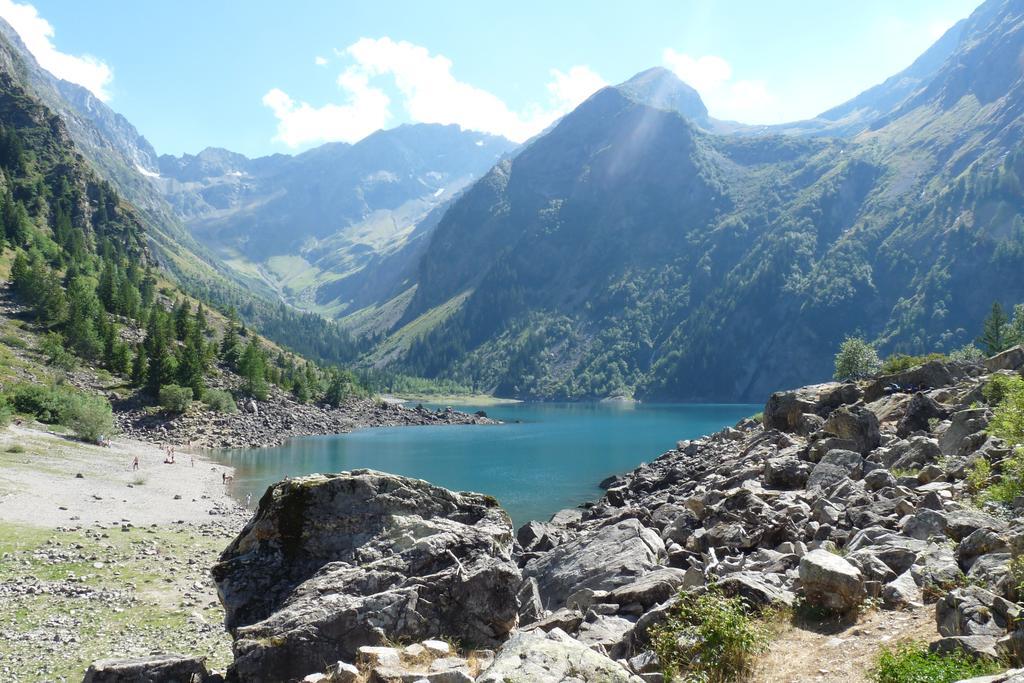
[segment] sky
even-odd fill
[[[656,0],[568,2],[521,0],[511,3],[448,0],[444,2],[335,2],[240,0],[91,0],[87,3],[64,0],[0,0],[0,15],[13,25],[41,64],[56,75],[85,86],[133,123],[161,154],[195,153],[208,146],[222,147],[251,156],[298,152],[329,141],[355,142],[378,129],[419,122],[449,123],[522,141],[541,130],[604,85],[618,83],[651,66],[667,67],[699,91],[713,117],[751,124],[778,123],[812,117],[905,68],[956,21],[969,15],[980,0],[875,0],[812,2],[801,0]]]

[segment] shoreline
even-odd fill
[[[243,402],[236,413],[227,414],[195,409],[180,415],[169,415],[161,411],[139,406],[115,407],[115,419],[121,434],[131,440],[153,444],[171,443],[196,449],[263,448],[278,446],[294,437],[339,435],[365,428],[450,424],[457,425],[488,425],[501,423],[487,417],[483,411],[472,414],[452,409],[409,408],[399,404],[372,398],[350,399],[337,408],[299,403],[279,390],[273,390],[268,400],[261,402]]]
[[[0,521],[52,528],[80,525],[114,525],[124,523],[139,525],[207,522],[213,517],[234,515],[242,509],[228,493],[223,478],[233,476],[233,468],[215,462],[200,452],[177,451],[175,464],[164,464],[165,453],[161,448],[145,442],[122,438],[113,439],[109,447],[85,444],[51,432],[24,426],[11,426],[0,433]],[[134,457],[139,457],[139,470],[131,468]]]

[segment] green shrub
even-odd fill
[[[95,443],[100,441],[101,437],[108,436],[114,431],[114,421],[111,406],[105,398],[85,395],[74,395],[70,400],[67,412],[61,423],[68,426],[77,437],[84,441]]]
[[[902,354],[895,354],[886,358],[881,367],[882,374],[892,374],[905,371],[922,365],[933,360],[946,360],[946,355],[939,353],[932,353],[922,356],[918,356]]]
[[[834,360],[835,367],[834,378],[839,381],[848,381],[866,378],[877,373],[881,365],[875,348],[864,339],[853,337],[848,337],[843,342]]]
[[[23,453],[26,451],[25,447],[20,444],[13,444],[6,449],[6,453],[18,454]]]
[[[171,384],[167,384],[160,388],[158,397],[159,403],[164,409],[172,413],[184,413],[191,405],[194,393],[192,387],[183,387]]]
[[[871,673],[873,681],[877,683],[953,683],[957,681],[998,672],[1005,668],[995,662],[973,659],[963,654],[942,655],[930,653],[925,645],[918,643],[910,643],[883,649]]]
[[[31,384],[16,384],[10,390],[9,397],[10,403],[17,412],[32,416],[41,422],[49,424],[60,424],[67,413],[72,392],[65,388],[51,385]]]
[[[990,485],[984,495],[987,499],[1010,504],[1016,496],[1024,495],[1024,379],[1017,377],[1008,378],[997,376],[986,386],[987,396],[998,399],[993,416],[987,430],[992,435],[1003,439],[1014,449],[1012,454],[1001,463],[998,481]]]
[[[727,598],[713,588],[703,595],[682,592],[663,623],[651,630],[651,640],[667,680],[706,681],[710,683],[722,683],[739,680],[749,673],[754,658],[766,650],[769,638],[769,628],[765,622],[754,617],[740,598]]]
[[[59,333],[53,332],[49,332],[40,343],[39,349],[47,359],[47,363],[59,369],[66,371],[72,370],[76,367],[77,363],[75,356],[66,349],[64,339]]]
[[[19,337],[12,335],[3,335],[0,339],[1,344],[14,348],[25,349],[28,345],[24,340]]]
[[[1017,376],[993,375],[990,380],[986,383],[982,389],[982,393],[986,400],[990,405],[995,406],[1001,403],[1009,396],[1016,391],[1020,391],[1024,384],[1024,378]]]
[[[0,395],[0,428],[8,426],[13,418],[14,410],[6,396]]]
[[[972,344],[968,344],[960,348],[951,351],[948,355],[949,360],[957,362],[979,362],[985,359],[985,354],[978,348]]]
[[[237,412],[237,405],[231,393],[225,390],[215,389],[207,389],[203,395],[203,403],[211,410],[223,413],[233,413]]]
[[[59,424],[69,427],[75,435],[86,441],[97,442],[101,436],[112,434],[113,428],[113,414],[109,403],[105,398],[82,393],[70,387],[55,385],[20,384],[12,387],[9,397],[10,403],[18,412],[33,416],[37,420],[49,424]]]

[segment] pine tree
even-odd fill
[[[183,341],[188,337],[192,324],[191,307],[188,299],[183,299],[175,309],[174,316],[174,328],[175,334],[178,340]]]
[[[96,295],[94,282],[84,276],[76,276],[67,287],[68,310],[65,334],[69,344],[81,357],[88,359],[97,359],[103,351],[102,341],[95,326],[101,310],[98,297]]]
[[[203,340],[198,325],[190,325],[189,331],[184,344],[179,351],[177,365],[178,385],[192,388],[194,399],[200,399],[205,388],[204,380],[207,370],[206,366]]]
[[[228,322],[220,346],[220,356],[224,363],[233,369],[238,367],[240,356],[240,342],[237,327],[237,314],[232,307],[228,314]]]
[[[985,352],[990,356],[1000,353],[1010,346],[1010,331],[1009,321],[1000,303],[996,300],[993,304],[989,314],[984,321],[982,333],[978,341]]]
[[[130,379],[133,386],[138,387],[143,387],[146,383],[146,378],[148,367],[148,361],[145,347],[141,344],[136,344],[135,351],[131,363]]]
[[[244,379],[243,389],[246,393],[260,400],[266,399],[268,388],[266,378],[266,361],[263,353],[255,337],[251,337],[238,362],[238,373]]]

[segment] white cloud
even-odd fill
[[[495,94],[457,79],[452,72],[453,62],[442,54],[432,54],[426,47],[385,37],[379,39],[362,38],[344,50],[335,50],[336,56],[354,61],[338,78],[338,84],[350,99],[347,105],[328,104],[319,108],[303,103],[296,105],[282,90],[272,90],[264,98],[264,104],[271,108],[279,120],[277,139],[293,147],[312,142],[338,139],[352,141],[382,126],[390,117],[389,100],[382,90],[369,84],[371,79],[388,79],[400,97],[400,103],[410,121],[425,123],[456,124],[465,129],[501,135],[521,142],[542,130],[606,83],[587,66],[574,66],[565,71],[551,70],[552,81],[547,86],[549,101],[543,104],[534,103],[519,111],[513,110]]]
[[[389,98],[383,91],[369,86],[366,76],[347,69],[338,79],[338,84],[348,93],[348,102],[342,105],[332,104],[316,107],[304,102],[297,103],[283,91],[276,88],[269,91],[262,99],[263,104],[271,109],[278,121],[275,139],[293,148],[312,143],[330,141],[354,142],[383,127],[390,119]]]
[[[732,68],[728,61],[718,56],[710,55],[694,57],[667,47],[663,52],[663,63],[681,79],[698,91],[712,115],[719,118],[744,120],[752,118],[759,118],[766,108],[773,104],[774,99],[763,80],[734,80]]]
[[[316,56],[314,60],[315,65],[320,66],[325,66],[328,64],[328,60],[322,56]]]
[[[571,67],[566,74],[557,69],[552,69],[550,73],[553,79],[546,87],[556,102],[556,109],[564,113],[576,107],[596,91],[608,85],[598,74],[586,66],[578,65]]]
[[[76,56],[62,52],[53,45],[54,28],[48,21],[39,15],[35,7],[29,4],[19,4],[10,0],[0,0],[0,16],[8,22],[17,32],[28,49],[42,67],[57,77],[85,87],[101,100],[106,101],[110,99],[108,88],[113,78],[112,69],[102,61],[89,55]]]

